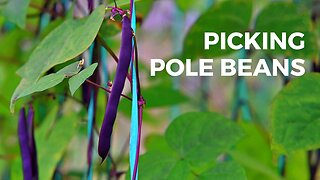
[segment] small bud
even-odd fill
[[[112,87],[112,83],[113,85],[112,81],[108,81],[107,84],[108,87]]]
[[[83,59],[81,60],[80,60],[78,65],[77,68],[78,69],[83,67],[85,60]]]

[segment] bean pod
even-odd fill
[[[20,111],[18,125],[18,135],[20,147],[22,162],[24,179],[38,179],[38,169],[37,158],[37,154],[34,136],[34,112],[32,107],[31,104],[29,110],[28,114],[28,118],[26,119],[25,113],[25,109],[23,107]]]
[[[109,99],[107,105],[103,123],[100,131],[98,148],[98,152],[103,161],[107,156],[109,152],[113,127],[116,118],[118,106],[121,94],[123,90],[130,63],[132,50],[132,37],[133,35],[129,18],[124,14],[122,22],[122,38],[121,43],[119,60],[118,65],[116,71],[116,75],[113,83],[112,88]]]

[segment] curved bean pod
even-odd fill
[[[121,94],[123,90],[125,81],[130,63],[132,50],[132,37],[133,35],[129,18],[125,15],[122,22],[122,38],[121,43],[119,60],[118,65],[116,71],[116,75],[113,83],[112,88],[106,109],[103,123],[100,131],[98,149],[99,156],[102,158],[102,163],[107,156],[109,152],[112,132],[114,123],[116,118],[118,106]]]

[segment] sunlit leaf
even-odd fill
[[[68,65],[60,70],[56,73],[52,73],[48,75],[41,77],[38,81],[34,81],[25,79],[22,79],[19,84],[11,98],[11,106],[10,104],[11,110],[12,110],[14,104],[18,99],[34,93],[43,91],[53,87],[61,83],[65,78],[70,77],[76,74],[80,71],[80,67],[78,67],[79,62],[75,62],[73,63]]]
[[[80,54],[86,50],[90,46],[97,34],[103,19],[105,10],[104,11],[104,6],[99,6],[90,16],[82,19],[76,20],[67,20],[60,25],[51,32],[50,32],[48,36],[42,40],[32,53],[27,63],[23,66],[16,72],[25,79],[34,81],[39,79],[45,72],[56,65],[57,65],[72,59]]]
[[[312,30],[312,24],[309,12],[299,10],[299,9],[294,3],[288,2],[272,2],[260,12],[257,18],[256,25],[256,31],[259,32],[268,32],[266,33],[275,32],[280,38],[282,32],[286,32],[287,36],[295,32],[300,32],[304,34],[303,40],[305,41],[305,47],[301,50],[293,50],[288,44],[286,50],[281,50],[280,47],[276,46],[276,50],[268,50],[266,51],[272,55],[283,55],[294,58],[304,58],[309,59],[317,57],[319,48],[318,47],[315,34]],[[262,46],[262,36],[257,38],[258,43]],[[299,44],[298,38],[296,37],[295,44]]]
[[[293,180],[310,179],[310,173],[309,166],[308,153],[307,153],[304,151],[298,151],[296,152],[291,154],[287,156],[286,157],[286,164],[285,168],[286,176],[287,179]],[[316,149],[315,153],[317,151]]]
[[[272,105],[271,115],[272,123],[272,138],[273,148],[283,153],[288,153],[299,150],[308,150],[320,148],[320,134],[316,133],[320,127],[320,99],[314,96],[320,93],[320,74],[316,73],[310,73],[293,80],[276,96]]]
[[[36,82],[27,86],[22,92],[23,93],[19,94],[20,95],[15,98],[18,99],[25,96],[29,95],[36,92],[40,92],[55,86],[62,82],[64,80],[65,76],[63,74],[59,74],[55,73],[43,77]]]

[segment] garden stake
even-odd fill
[[[251,113],[249,104],[248,99],[248,94],[247,85],[245,79],[242,77],[238,77],[236,78],[235,97],[235,101],[233,107],[231,120],[232,119],[236,121],[238,118],[240,110],[241,112],[242,110],[242,119],[250,121],[251,119]],[[245,50],[241,50],[239,56],[241,57],[239,58],[245,59],[247,55],[247,53]]]
[[[137,109],[140,109],[138,102],[138,98],[140,97],[140,88],[138,72],[138,57],[137,44],[135,35],[136,29],[136,18],[135,5],[133,0],[130,1],[131,23],[131,27],[133,30],[134,35],[132,39],[132,47],[134,47],[134,49],[132,49],[131,64],[131,68],[132,90],[132,107],[131,122],[130,133],[129,154],[130,172],[131,180],[137,180],[138,178],[138,163],[139,155],[140,141],[141,127],[141,123],[139,123],[140,111]]]
[[[94,95],[97,94],[95,88],[91,87],[88,87],[88,91],[84,93],[89,93],[86,95],[89,95],[88,114],[87,133],[88,140],[87,153],[87,167],[88,165],[87,174],[87,179],[91,180],[93,175],[92,164],[92,155],[94,139],[94,135],[93,131],[95,112],[95,107],[96,99],[93,97],[97,97]],[[93,58],[95,52],[94,52],[96,44],[95,45],[95,42],[90,46],[89,51],[89,61],[88,65],[91,64],[92,64]],[[91,79],[94,81],[93,79],[96,79],[96,73]],[[89,11],[93,11],[91,10],[89,9]]]

